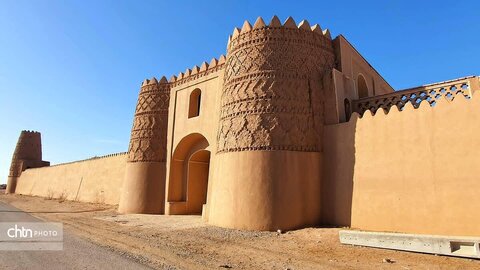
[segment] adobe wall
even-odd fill
[[[216,153],[216,144],[217,128],[219,116],[219,106],[221,94],[225,61],[225,56],[221,55],[218,59],[211,59],[210,64],[204,63],[199,67],[195,66],[184,73],[180,73],[178,77],[173,77],[170,81],[172,85],[170,104],[170,111],[167,136],[167,156],[166,203],[165,208],[166,214],[184,214],[188,212],[186,208],[186,200],[181,198],[181,194],[186,192],[182,187],[180,181],[186,181],[188,172],[184,161],[189,159],[194,152],[199,150],[204,149],[212,153]],[[201,103],[198,116],[189,117],[190,96],[192,92],[200,90]],[[209,170],[207,189],[210,190],[216,178],[213,175],[213,170]],[[215,158],[212,154],[209,163],[211,168],[215,167]],[[208,210],[206,207],[203,215],[206,219]],[[181,155],[181,161],[178,156],[180,152],[189,152]],[[188,188],[188,184],[184,183],[183,188]]]
[[[118,204],[121,192],[122,184],[124,177],[127,154],[121,153],[119,154],[114,154],[103,157],[46,167],[29,169],[25,170],[18,179],[16,190],[17,194],[29,195],[58,198],[65,195],[67,200],[76,200],[84,202],[104,203],[113,205]]]
[[[478,178],[480,174],[480,154],[480,141],[476,139],[480,131],[480,116],[477,111],[480,106],[480,98],[478,94],[468,101],[460,93],[452,103],[443,98],[439,99],[434,107],[429,107],[427,101],[423,101],[418,109],[414,109],[409,102],[401,113],[393,106],[387,116],[381,109],[373,117],[368,110],[360,120],[355,113],[349,122],[325,127],[324,143],[325,149],[324,170],[323,218],[324,223],[340,225],[350,225],[353,229],[428,234],[480,236],[480,217],[478,213],[480,182]]]

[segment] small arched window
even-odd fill
[[[359,74],[357,78],[357,88],[358,98],[363,98],[368,97],[368,87],[366,83],[366,81],[363,75]]]
[[[188,118],[191,118],[199,116],[200,112],[201,98],[201,90],[197,88],[191,92],[189,101],[189,105]]]

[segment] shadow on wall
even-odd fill
[[[351,226],[352,206],[353,186],[355,159],[355,135],[358,117],[352,116],[349,122],[333,125],[326,125],[324,131],[324,146],[323,165],[322,188],[322,224],[333,226]]]

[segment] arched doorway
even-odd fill
[[[168,214],[202,214],[203,205],[206,203],[210,160],[210,152],[207,148],[209,144],[205,137],[198,133],[194,133],[183,138],[178,144],[172,156],[170,167],[168,191]]]

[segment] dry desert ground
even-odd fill
[[[309,228],[281,233],[273,232],[255,232],[226,229],[204,224],[199,216],[126,215],[119,215],[116,211],[116,206],[68,201],[51,200],[39,197],[0,194],[0,200],[44,220],[64,223],[64,229],[96,244],[114,251],[125,257],[157,269],[323,269],[480,269],[480,261],[475,260],[351,246],[341,245],[338,238],[339,228]]]

